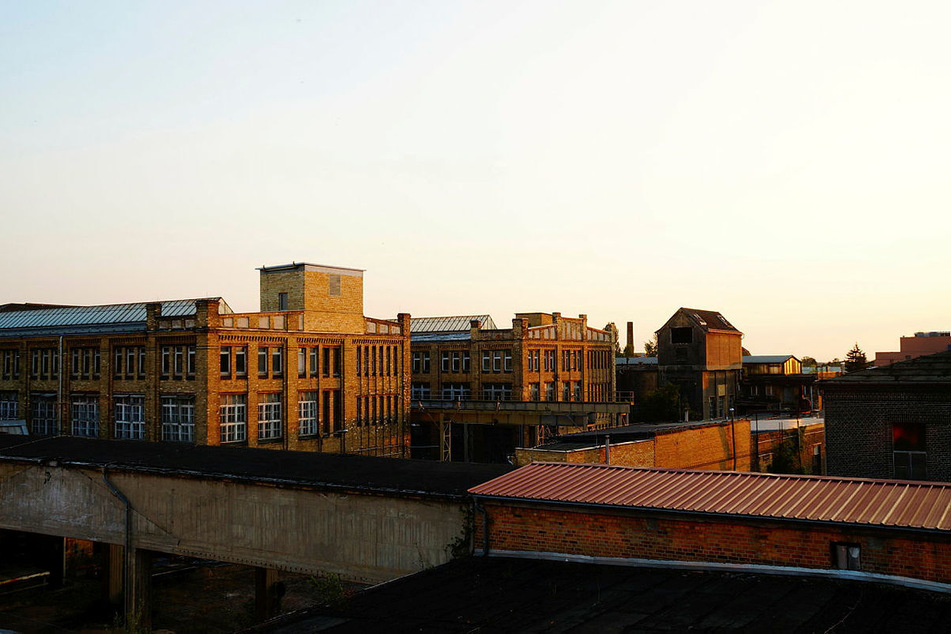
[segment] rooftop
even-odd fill
[[[479,321],[482,328],[495,330],[497,326],[489,314],[469,315],[434,317],[416,317],[411,319],[411,334],[430,333],[464,332],[468,335],[472,321]]]
[[[714,330],[740,332],[720,313],[715,311],[687,308],[682,307],[678,312],[684,312],[697,322],[706,331]]]
[[[853,633],[905,631],[944,631],[951,617],[951,597],[937,593],[854,581],[730,572],[711,572],[496,557],[470,557],[370,588],[336,605],[307,609],[260,626],[254,631],[360,633],[371,631],[404,632],[670,632],[674,631],[807,633],[818,632]]]
[[[60,465],[177,476],[220,479],[311,487],[328,490],[438,497],[464,497],[468,488],[511,470],[509,465],[462,464],[334,454],[256,449],[241,447],[197,446],[181,443],[153,443],[73,438],[69,437],[42,438],[0,435],[0,461],[26,462],[47,464],[54,460]]]
[[[838,385],[857,384],[901,385],[906,384],[946,384],[951,383],[951,352],[941,352],[934,354],[920,357],[862,371],[849,373],[823,382],[824,387],[834,387]]]
[[[720,515],[938,531],[951,531],[951,484],[939,483],[808,476],[794,476],[752,473],[652,469],[599,465],[534,463],[472,488],[469,493],[483,497],[684,512]]]
[[[758,355],[742,356],[742,363],[747,364],[782,364],[791,359],[795,358],[794,355],[790,355]]]

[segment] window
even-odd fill
[[[121,439],[145,440],[144,396],[139,395],[115,396],[114,412],[115,416],[115,438]]]
[[[471,370],[471,357],[469,351],[462,351],[462,373],[469,373]]]
[[[552,382],[545,382],[545,401],[555,401],[555,384]]]
[[[258,405],[258,436],[259,440],[269,440],[280,439],[282,436],[282,405],[281,394],[277,393],[261,394]]]
[[[506,401],[511,400],[512,396],[512,385],[508,383],[488,383],[483,385],[483,397],[485,400]]]
[[[555,350],[546,350],[544,357],[544,370],[550,372],[555,371]]]
[[[0,391],[0,420],[14,420],[19,418],[18,413],[18,393],[15,391]]]
[[[319,372],[319,350],[317,347],[309,348],[309,372],[311,377],[316,377]]]
[[[574,401],[583,401],[582,390],[582,384],[579,380],[573,383],[574,398],[573,396]]]
[[[442,392],[442,398],[445,400],[469,400],[471,394],[469,384],[467,383],[447,383],[443,385]]]
[[[539,383],[531,383],[529,387],[530,387],[530,400],[536,401],[540,400],[540,396]]]
[[[329,296],[336,297],[341,295],[341,276],[337,274],[330,274],[328,277],[329,284],[328,291]]]
[[[318,394],[316,391],[300,392],[298,403],[298,419],[299,427],[298,432],[300,436],[312,436],[318,434]]]
[[[563,384],[562,397],[562,401],[566,402],[571,400],[571,393],[572,395],[571,387],[571,383],[566,380]]]
[[[55,395],[47,394],[33,394],[31,397],[32,433],[36,435],[56,435],[58,432],[58,419]]]
[[[503,372],[511,372],[513,368],[512,357],[512,350],[504,350],[503,353]]]
[[[690,327],[681,327],[677,328],[671,328],[670,335],[672,344],[689,344],[693,342],[693,329]]]
[[[852,570],[857,571],[861,570],[861,548],[859,544],[851,543],[831,543],[832,550],[833,568],[841,570]]]
[[[96,437],[98,434],[99,416],[99,402],[98,395],[74,395],[71,399],[71,433],[73,436],[88,437]]]
[[[449,372],[450,364],[450,353],[444,350],[441,354],[441,363],[440,367],[442,372]]]
[[[232,355],[231,347],[222,347],[220,350],[220,373],[222,377],[231,377],[231,353]],[[164,370],[166,363],[165,351],[163,351],[162,365]]]
[[[307,348],[298,348],[298,378],[305,378],[307,375]]]
[[[162,440],[176,442],[194,442],[194,431],[195,421],[194,417],[195,407],[195,398],[191,395],[178,395],[174,396],[161,396],[161,408]]]
[[[325,347],[323,350],[323,376],[328,377],[332,376],[336,377],[340,376],[340,351],[338,347],[330,348]],[[360,348],[358,346],[358,355],[357,372],[360,373],[359,352]]]
[[[322,427],[322,433],[326,435],[339,430],[342,416],[342,405],[339,394],[339,390],[325,390],[323,393],[322,408],[322,417],[320,423]]]
[[[246,395],[242,394],[221,395],[219,411],[220,434],[222,443],[239,442],[246,440],[247,419],[246,408]]]
[[[247,347],[233,347],[234,361],[234,372],[236,377],[245,377],[247,374]]]
[[[431,390],[430,383],[426,382],[413,382],[411,388],[411,398],[414,400],[426,400],[431,399]]]
[[[271,348],[272,354],[271,353],[272,360],[272,376],[279,377],[283,375],[284,368],[283,363],[283,348],[279,347]]]
[[[71,351],[71,370],[70,375],[72,379],[87,380],[98,380],[100,377],[100,348],[86,347],[84,348],[73,348]]]
[[[278,311],[284,311],[288,310],[287,305],[287,301],[288,297],[286,292],[278,292]]]
[[[457,373],[461,371],[461,353],[455,351],[451,353],[451,372]]]
[[[119,346],[114,348],[114,365],[113,372],[114,378],[122,380],[141,380],[145,378],[145,346]]]
[[[419,373],[427,374],[431,372],[430,361],[430,353],[427,351],[414,351],[412,354],[412,373],[416,374]]]
[[[32,361],[31,366],[31,378],[41,380],[53,380],[58,378],[59,370],[59,355],[56,348],[45,348],[41,349],[33,349],[31,352]]]
[[[539,371],[539,360],[540,350],[529,350],[527,359],[528,363],[528,371]]]
[[[926,428],[924,424],[916,423],[896,423],[892,425],[893,437],[894,476],[898,479],[915,480],[927,480]]]
[[[2,373],[0,377],[5,380],[15,380],[19,379],[19,371],[20,359],[19,350],[13,349],[2,350],[0,354],[2,358]]]
[[[267,377],[269,373],[268,369],[269,365],[269,357],[268,348],[264,347],[259,347],[258,352],[258,377]]]
[[[196,347],[192,345],[166,345],[161,347],[161,373],[162,379],[193,379],[195,374],[195,365]],[[230,348],[224,347],[221,350],[221,375],[230,377]]]

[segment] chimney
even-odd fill
[[[634,327],[633,322],[629,321],[627,323],[627,334],[626,345],[627,349],[634,351]]]

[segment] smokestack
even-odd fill
[[[629,321],[627,323],[627,338],[626,345],[628,350],[634,350],[634,327],[633,322]]]

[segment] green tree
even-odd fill
[[[809,356],[805,356],[801,359],[801,363],[803,367],[816,367],[818,364],[815,358]]]
[[[679,420],[680,410],[680,392],[678,387],[672,383],[650,392],[641,402],[637,412],[637,418],[642,422],[663,422]]]
[[[655,332],[651,339],[647,340],[644,344],[644,348],[646,356],[651,357],[657,356],[658,350],[657,336]]]
[[[853,347],[847,354],[843,369],[845,373],[860,371],[865,369],[868,367],[869,363],[865,354],[856,342]]]

